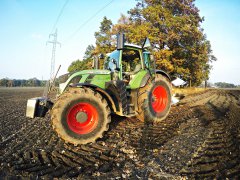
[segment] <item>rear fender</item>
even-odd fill
[[[151,78],[151,75],[148,73],[142,78],[140,86],[141,88],[145,86],[150,78]]]
[[[167,75],[169,74],[162,70],[156,70],[156,72],[155,70],[156,74],[160,74],[165,77],[170,81],[171,81],[171,79],[169,75]]]
[[[147,83],[148,81],[151,77],[149,73],[147,73],[142,79],[140,86],[140,87],[144,87]],[[165,77],[170,81],[171,81],[171,79],[169,75],[164,71],[160,70],[156,70],[156,74],[160,74]]]

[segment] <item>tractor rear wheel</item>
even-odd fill
[[[70,88],[64,93],[63,93],[54,105],[51,116],[53,128],[61,138],[67,142],[71,143],[75,145],[88,143],[93,142],[97,139],[102,137],[103,133],[108,130],[108,124],[111,122],[110,109],[108,106],[107,101],[98,93],[88,88]]]
[[[150,123],[156,123],[166,118],[169,113],[171,105],[171,85],[169,81],[164,77],[160,75],[156,75],[156,80],[154,83],[149,80],[145,87],[139,89],[138,98],[138,104],[139,108],[137,118],[142,121]]]

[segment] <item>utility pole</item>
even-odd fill
[[[55,69],[55,59],[56,49],[56,45],[59,44],[61,48],[61,44],[57,41],[57,28],[54,34],[50,34],[49,36],[49,40],[52,36],[54,38],[50,41],[47,41],[47,45],[48,43],[52,43],[53,45],[52,51],[51,64],[50,78],[50,82],[53,82],[54,81]]]

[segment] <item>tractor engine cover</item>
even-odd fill
[[[44,97],[38,97],[34,98],[28,99],[27,104],[26,113],[26,117],[32,118],[37,117],[45,117],[46,114],[48,110],[52,108],[53,104],[48,98]]]

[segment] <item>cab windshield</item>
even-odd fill
[[[140,54],[138,50],[126,49],[123,50],[122,59],[122,66],[123,72],[133,72],[138,64],[141,65]]]

